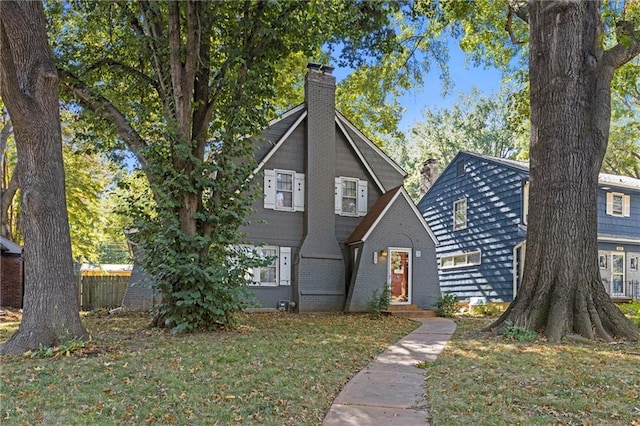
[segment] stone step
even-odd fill
[[[422,318],[437,317],[436,311],[425,310],[420,308],[415,305],[391,305],[387,310],[382,312],[386,315],[391,315],[404,318]]]

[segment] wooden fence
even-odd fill
[[[81,276],[78,281],[78,291],[81,310],[92,310],[102,308],[109,309],[121,306],[130,278],[129,276]]]

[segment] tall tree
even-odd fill
[[[138,211],[147,215],[137,226],[141,260],[164,296],[158,325],[171,327],[175,331],[186,331],[229,324],[233,312],[244,306],[243,291],[246,282],[242,254],[232,249],[241,239],[236,229],[245,221],[254,194],[247,181],[254,167],[252,158],[253,144],[245,135],[256,134],[269,114],[280,63],[292,52],[312,52],[336,33],[357,35],[345,47],[345,52],[353,52],[387,34],[381,28],[397,5],[393,2],[271,2],[246,0],[241,2],[194,1],[93,3],[84,8],[59,7],[60,19],[55,20],[57,49],[66,87],[93,118],[108,123],[118,136],[115,140],[127,146],[146,174],[155,202],[151,213],[142,206]]]
[[[612,101],[612,117],[611,130],[609,136],[609,143],[603,165],[603,171],[609,173],[633,177],[640,179],[640,119],[640,87],[636,87],[635,96],[630,95],[623,97],[619,95],[614,95]]]
[[[417,0],[412,11],[426,17],[435,34],[447,32],[459,38],[461,47],[475,63],[499,66],[518,82],[530,84],[520,93],[529,93],[529,105],[518,107],[523,113],[530,110],[531,122],[530,160],[531,182],[527,257],[523,287],[509,309],[492,327],[500,327],[508,320],[518,325],[542,331],[552,340],[558,340],[567,333],[579,333],[591,338],[597,336],[608,339],[617,336],[639,339],[638,331],[613,304],[601,284],[597,262],[596,198],[598,175],[606,151],[610,127],[610,109],[612,80],[617,73],[616,91],[623,96],[636,91],[640,69],[635,58],[640,51],[640,3],[636,0],[605,2],[596,1],[510,0],[506,2],[444,2]]]
[[[564,335],[574,333],[590,338],[598,337],[608,340],[618,337],[640,340],[640,330],[617,309],[602,285],[597,263],[597,207],[598,176],[606,152],[610,128],[611,86],[615,71],[640,53],[640,3],[633,1],[618,13],[615,28],[607,27],[601,18],[600,1],[580,1],[576,2],[532,0],[529,4],[516,4],[513,12],[530,23],[530,93],[531,121],[530,162],[530,195],[527,252],[522,286],[511,306],[491,327],[499,327],[507,321],[534,330],[542,330],[550,341],[559,341]],[[616,30],[617,43],[608,48],[604,46],[604,29]]]
[[[464,150],[498,157],[516,159],[526,159],[528,152],[528,121],[523,122],[520,115],[513,114],[514,101],[507,87],[503,86],[497,94],[485,95],[474,89],[470,94],[461,94],[452,107],[435,110],[425,110],[423,120],[413,126],[409,140],[409,149],[411,153],[401,165],[411,172],[407,182],[411,196],[418,200],[419,193],[418,186],[420,171],[424,161],[431,158],[441,167],[449,163],[460,150]]]
[[[18,191],[17,175],[13,172],[16,167],[15,146],[13,139],[13,129],[10,118],[4,109],[4,105],[0,101],[0,108],[3,112],[0,116],[0,235],[11,240],[15,240],[14,230],[16,225],[14,220],[15,216],[12,210],[14,197]]]
[[[15,354],[40,347],[57,345],[62,339],[89,337],[79,318],[73,273],[69,229],[65,199],[57,73],[48,40],[42,2],[2,1],[0,6],[0,88],[3,100],[11,117],[20,166],[17,176],[22,193],[22,206],[24,238],[24,295],[23,318],[18,330],[0,349],[0,353]]]

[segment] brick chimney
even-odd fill
[[[345,266],[342,252],[335,235],[334,186],[336,153],[335,148],[335,79],[332,75],[333,68],[310,62],[305,80],[305,102],[307,111],[306,126],[306,168],[305,172],[306,194],[304,216],[305,235],[300,251],[297,270],[301,309],[312,311],[339,311],[343,309],[345,297]]]
[[[438,165],[436,159],[430,158],[424,162],[420,171],[419,192],[420,199],[422,198],[438,177],[439,173]]]

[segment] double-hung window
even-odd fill
[[[263,262],[261,266],[257,266],[247,271],[254,286],[266,286],[291,285],[291,247],[263,246],[261,247],[249,247],[257,255],[259,260]]]
[[[266,169],[264,172],[264,209],[288,211],[304,211],[304,203],[305,175],[294,171],[286,170],[270,170]]]
[[[467,229],[467,199],[463,198],[454,202],[453,207],[453,231]]]
[[[621,193],[613,192],[608,192],[606,195],[606,214],[608,215],[624,217],[630,217],[630,196]]]
[[[368,185],[366,181],[355,178],[347,177],[335,177],[335,213],[344,216],[364,216],[367,212],[367,204],[368,196],[367,189]]]
[[[293,209],[293,189],[295,173],[294,172],[276,171],[275,175],[276,177],[276,209]]]

